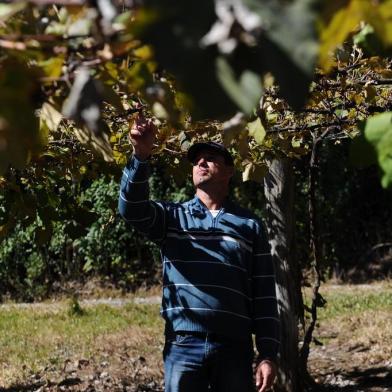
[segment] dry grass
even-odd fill
[[[363,285],[324,285],[321,289],[321,293],[327,301],[326,307],[319,310],[319,323],[313,335],[322,342],[323,346],[312,345],[309,363],[312,374],[321,382],[336,380],[336,387],[341,382],[350,382],[352,386],[349,390],[378,391],[388,390],[383,388],[392,367],[392,348],[391,344],[392,338],[392,281],[386,281]],[[336,374],[343,375],[343,379],[336,378]],[[366,377],[366,373],[373,376]]]

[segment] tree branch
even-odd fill
[[[267,133],[285,132],[289,132],[293,133],[297,132],[310,131],[326,128],[330,131],[337,130],[341,130],[342,125],[355,125],[352,121],[343,120],[341,121],[335,121],[328,123],[321,123],[309,125],[300,125],[288,126],[284,127],[274,126],[267,130]]]
[[[327,128],[320,136],[314,137],[309,169],[309,223],[310,237],[311,263],[314,273],[314,281],[312,285],[312,300],[310,314],[311,312],[311,321],[305,333],[304,339],[300,354],[302,365],[306,370],[307,366],[307,363],[310,350],[310,345],[317,320],[317,308],[321,305],[322,299],[319,293],[319,289],[321,285],[321,275],[319,266],[320,258],[320,248],[316,202],[316,191],[318,168],[318,155],[319,145],[331,131],[333,128]]]
[[[89,1],[83,0],[29,0],[29,3],[40,6],[47,5],[54,5],[73,6],[81,6],[86,5],[90,2]]]

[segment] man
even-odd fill
[[[267,238],[260,222],[253,214],[228,200],[229,181],[234,171],[233,160],[229,152],[220,144],[212,142],[194,144],[188,151],[188,158],[193,165],[193,180],[196,192],[195,198],[185,203],[157,202],[149,200],[148,180],[149,174],[149,162],[156,131],[154,124],[140,117],[130,131],[130,139],[134,148],[134,154],[124,170],[121,183],[119,202],[119,210],[124,219],[160,246],[163,262],[163,293],[161,313],[166,322],[164,356],[165,392],[239,392],[254,391],[252,366],[253,358],[252,332],[255,332],[259,363],[256,369],[256,384],[258,392],[269,390],[276,376],[276,359],[279,343],[279,324],[275,291],[275,277]]]

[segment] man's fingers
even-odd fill
[[[265,392],[269,390],[271,385],[269,385],[270,383],[268,381],[267,377],[264,377],[263,380],[263,382],[259,390],[259,392]]]
[[[257,371],[256,374],[256,386],[259,387],[262,383],[262,379],[261,372]]]
[[[144,133],[142,130],[136,129],[131,129],[130,131],[130,135],[135,136],[143,136],[143,132]]]
[[[274,365],[272,362],[265,360],[260,363],[256,370],[256,381],[257,391],[260,392],[264,392],[269,391],[272,386],[275,379],[275,375],[276,371],[274,369]]]

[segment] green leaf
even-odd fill
[[[319,5],[317,0],[294,0],[284,5],[282,1],[276,0],[271,0],[267,2],[255,0],[244,0],[245,4],[261,18],[266,27],[259,39],[257,47],[253,49],[258,57],[258,65],[256,69],[260,71],[267,69],[275,76],[276,81],[280,88],[280,95],[286,100],[293,109],[298,110],[302,108],[306,101],[310,84],[313,79],[319,49],[316,25],[318,14],[317,8]]]
[[[15,14],[19,12],[25,8],[27,4],[27,2],[23,1],[20,1],[9,4],[0,4],[0,22],[4,22]]]
[[[266,135],[266,131],[262,123],[260,118],[257,118],[255,121],[248,123],[248,127],[249,133],[250,136],[254,137],[255,141],[260,145],[262,144]]]
[[[228,62],[224,57],[221,56],[216,59],[216,67],[217,77],[223,88],[227,94],[232,100],[244,113],[249,114],[257,105],[263,93],[261,80],[260,76],[249,70],[245,70],[237,78],[234,71]]]
[[[382,186],[386,188],[392,186],[392,112],[387,112],[375,115],[367,119],[364,128],[364,134],[367,141],[373,146],[377,153],[379,165],[383,171]]]

